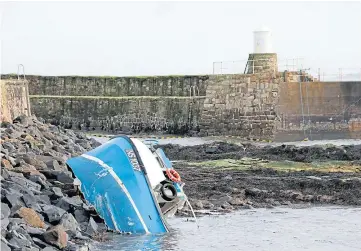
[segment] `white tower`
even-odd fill
[[[252,52],[256,54],[260,53],[264,54],[265,53],[273,53],[272,44],[272,35],[271,31],[268,27],[264,26],[261,26],[260,28],[254,31],[254,52]]]

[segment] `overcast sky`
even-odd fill
[[[342,2],[163,2],[21,2],[1,3],[2,17],[1,37],[2,41],[1,67],[2,73],[16,73],[18,64],[23,63],[27,74],[56,75],[109,75],[114,76],[191,74],[212,73],[212,61],[245,60],[253,49],[253,30],[264,24],[272,30],[274,51],[280,59],[300,57],[304,59],[304,67],[328,69],[337,69],[341,67],[361,69],[361,2]]]

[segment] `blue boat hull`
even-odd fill
[[[162,233],[168,231],[166,224],[150,186],[143,164],[135,147],[127,136],[122,136],[113,139],[102,145],[78,157],[69,159],[67,163],[76,177],[80,180],[81,184],[80,188],[86,200],[93,205],[99,214],[104,220],[109,229],[121,232],[127,232],[140,234],[149,233]]]

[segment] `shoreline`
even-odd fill
[[[222,214],[248,209],[286,207],[295,208],[336,205],[361,207],[361,145],[330,145],[296,146],[284,144],[277,145],[224,140],[219,141],[202,138],[176,139],[159,139],[159,145],[171,161],[185,183],[184,189],[197,215]],[[106,241],[112,232],[108,232],[104,223],[95,210],[82,199],[82,195],[74,184],[74,177],[65,164],[67,159],[81,154],[102,144],[82,133],[43,123],[35,117],[20,116],[11,123],[1,123],[1,195],[2,249],[7,250],[88,250],[98,241]],[[181,217],[191,217],[190,210],[186,206],[175,215]]]

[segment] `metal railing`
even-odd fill
[[[257,64],[257,62],[264,61],[273,61],[273,59],[249,59],[247,60],[221,61],[213,62],[213,74],[243,74],[248,72],[252,74],[257,72],[257,68],[262,67]],[[301,58],[289,58],[277,60],[278,64],[278,71],[286,71],[284,70],[293,71],[297,71],[303,68],[303,63],[302,65],[303,59]],[[276,68],[274,66],[273,72],[276,72]]]
[[[355,68],[308,68],[306,72],[316,80],[323,81],[361,81],[361,67],[359,68],[353,67]],[[213,74],[235,74],[254,73],[258,71],[257,67],[261,67],[255,62],[259,61],[270,60],[272,59],[262,59],[254,60],[249,60],[222,61],[213,62]],[[304,58],[288,58],[282,59],[282,58],[277,61],[278,72],[282,72],[286,71],[293,72],[298,72],[305,69]]]
[[[309,73],[319,80],[320,81],[361,81],[361,67],[359,68],[324,68],[310,69]]]

